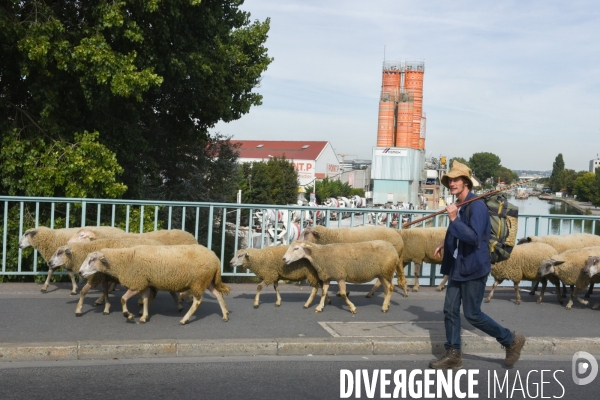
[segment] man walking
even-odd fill
[[[462,302],[464,315],[469,323],[496,339],[506,350],[505,364],[510,367],[519,360],[521,350],[525,343],[525,337],[503,327],[481,311],[481,307],[488,275],[491,269],[491,265],[488,242],[490,237],[490,221],[486,205],[482,200],[478,200],[458,209],[455,204],[449,204],[446,208],[450,221],[445,240],[435,250],[435,257],[443,257],[442,262],[441,273],[449,276],[444,307],[444,319],[446,335],[445,348],[446,352],[440,359],[430,362],[429,367],[436,369],[462,369],[461,346],[461,326],[460,307]],[[470,167],[454,160],[451,170],[442,177],[441,182],[460,203],[475,197],[471,190],[473,186]]]

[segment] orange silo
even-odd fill
[[[411,95],[407,93],[400,93],[398,105],[398,122],[395,147],[411,147],[411,142],[413,129],[413,125],[414,103]]]
[[[423,149],[425,144],[424,140],[421,136],[421,119],[423,114],[423,110],[422,106],[423,102],[423,86],[424,66],[424,62],[407,62],[405,68],[405,76],[404,85],[406,92],[412,95],[414,103],[414,108],[412,130],[410,148]]]
[[[384,62],[382,74],[382,86],[379,107],[377,142],[377,147],[393,147],[395,142],[397,121],[396,120],[397,106],[396,99],[400,87],[401,75],[401,68],[398,63],[388,62]]]

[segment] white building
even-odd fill
[[[241,143],[239,161],[240,162],[268,161],[269,157],[276,157],[280,158],[284,156],[293,163],[298,175],[300,186],[314,185],[315,179],[322,179],[326,177],[334,178],[341,173],[340,163],[330,143],[326,141],[276,141],[254,140],[231,140],[232,144]]]
[[[373,181],[373,204],[384,204],[388,202],[397,203],[401,201],[407,203],[419,204],[419,183],[422,178],[422,172],[424,168],[425,156],[424,150],[408,148],[388,147],[374,147],[371,173],[371,177]]]
[[[597,159],[590,160],[589,165],[589,172],[595,172],[596,168],[599,168],[600,166],[600,158],[595,158]]]

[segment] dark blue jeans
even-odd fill
[[[444,307],[444,320],[447,340],[444,346],[446,349],[453,348],[461,350],[461,324],[460,307],[462,302],[464,315],[467,321],[475,327],[495,338],[501,345],[508,346],[514,341],[514,336],[511,331],[501,326],[487,315],[481,311],[481,307],[487,280],[487,276],[469,281],[455,281],[449,278]]]

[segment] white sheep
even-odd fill
[[[159,290],[180,292],[189,290],[193,297],[193,302],[189,310],[179,323],[186,324],[197,309],[201,302],[203,293],[207,288],[212,292],[219,302],[223,317],[223,321],[227,321],[229,314],[222,293],[228,294],[231,289],[221,281],[220,261],[214,252],[200,245],[149,246],[145,245],[121,249],[103,249],[97,252],[90,253],[80,268],[80,274],[85,278],[97,272],[106,273],[118,279],[128,290],[121,299],[123,314],[128,320],[133,320],[133,315],[127,310],[127,299],[142,291],[144,310],[139,322],[146,322],[148,317],[148,298],[149,288],[153,287]]]
[[[72,228],[52,229],[42,226],[38,226],[40,227],[28,229],[19,240],[19,248],[24,249],[31,246],[38,251],[46,262],[50,258],[57,248],[67,243],[81,228]],[[99,227],[85,227],[96,231],[98,236],[106,236],[114,234],[125,233],[121,229],[113,227],[101,226]],[[41,292],[46,292],[54,270],[49,268],[46,280],[41,289]],[[69,275],[72,285],[72,290],[71,295],[77,294],[77,285],[73,273],[69,271]]]
[[[595,255],[593,256],[589,256],[584,269],[584,273],[588,275],[591,279],[592,278],[600,273],[600,256]],[[600,300],[595,304],[594,304],[592,308],[596,309],[600,307]]]
[[[167,230],[159,230],[150,232],[138,233],[126,233],[121,231],[120,237],[125,238],[130,238],[135,239],[139,238],[156,240],[164,245],[198,244],[196,238],[191,234],[183,230],[175,229],[171,229]],[[101,237],[103,237],[102,232],[94,228],[87,227],[80,230],[70,239],[74,241],[91,241]]]
[[[545,243],[555,248],[559,254],[568,250],[594,246],[600,246],[600,236],[584,233],[573,233],[575,234],[563,235],[529,236],[518,240],[517,245],[521,245],[525,243],[538,242]],[[539,283],[537,281],[532,288],[529,294],[534,295]],[[586,298],[591,295],[593,288],[593,283],[585,296]],[[563,296],[566,296],[566,285],[563,289]],[[571,291],[573,291],[573,287],[571,287]]]
[[[139,245],[152,245],[159,246],[163,244],[156,240],[151,239],[115,236],[97,239],[90,242],[75,242],[59,247],[48,261],[49,268],[52,270],[59,268],[64,268],[71,273],[78,273],[81,265],[89,253],[106,248],[120,248],[133,247]],[[82,308],[85,296],[89,290],[102,283],[103,294],[93,305],[100,305],[105,301],[104,315],[110,314],[110,303],[108,299],[108,284],[113,283],[118,284],[119,282],[113,277],[102,273],[98,273],[91,276],[87,281],[86,285],[82,288],[76,310],[76,316],[82,316]],[[179,311],[183,310],[178,297],[175,293],[171,292]],[[156,294],[156,291],[153,291],[150,303]]]
[[[403,240],[404,246],[404,251],[402,257],[404,267],[413,262],[415,266],[415,281],[412,290],[417,292],[419,288],[419,279],[421,266],[423,262],[434,264],[441,264],[442,258],[434,257],[435,250],[439,244],[443,242],[446,234],[447,228],[443,227],[420,227],[418,228],[402,229],[398,231]],[[448,277],[444,277],[444,279],[436,289],[437,292],[443,290]],[[432,265],[432,273],[435,273],[435,267]]]
[[[588,301],[581,299],[577,296],[577,292],[581,289],[587,288],[590,283],[596,283],[600,282],[600,276],[595,276],[591,278],[584,271],[587,261],[590,256],[596,256],[600,255],[600,246],[580,248],[568,250],[543,261],[539,269],[540,276],[545,276],[549,274],[554,274],[566,285],[574,285],[575,289],[571,291],[571,295],[566,308],[571,309],[574,297],[582,304],[587,305]]]
[[[514,282],[514,287],[516,294],[516,304],[519,305],[521,300],[519,288],[519,283],[523,280],[536,281],[543,280],[542,290],[537,301],[538,305],[542,301],[548,279],[557,287],[557,294],[558,300],[562,305],[562,299],[560,293],[560,280],[554,275],[547,275],[547,279],[539,276],[538,273],[539,267],[542,261],[550,258],[559,253],[551,246],[544,243],[530,243],[525,245],[515,246],[509,259],[492,265],[491,268],[491,275],[496,279],[488,296],[484,301],[489,303],[496,287],[506,279]]]
[[[393,290],[392,280],[394,272],[401,264],[397,251],[391,243],[383,240],[376,240],[367,242],[347,243],[338,243],[322,245],[304,241],[298,241],[290,245],[283,258],[284,263],[290,264],[295,261],[305,258],[310,262],[317,272],[319,279],[323,281],[323,294],[326,294],[331,280],[338,282],[340,294],[350,308],[351,313],[356,313],[356,308],[346,295],[346,282],[355,283],[365,283],[377,278],[383,283],[385,296],[382,308],[382,312],[388,311]],[[325,295],[322,295],[320,303],[316,308],[314,312],[320,312],[324,309]]]
[[[306,279],[312,288],[310,295],[303,308],[308,308],[312,303],[318,290],[320,281],[314,268],[309,261],[304,259],[296,261],[288,266],[282,259],[289,246],[271,246],[261,249],[256,249],[250,248],[238,250],[230,262],[231,267],[239,267],[246,268],[250,270],[259,277],[262,281],[258,286],[254,301],[254,308],[259,308],[259,298],[263,285],[269,286],[272,283],[275,290],[277,299],[275,305],[280,307],[281,301],[281,297],[278,288],[278,280],[302,281]]]
[[[365,226],[359,227],[346,227],[330,229],[323,226],[313,226],[305,229],[300,236],[300,240],[323,245],[337,243],[355,243],[376,240],[384,240],[390,242],[396,250],[398,256],[402,259],[405,246],[401,237],[394,228]],[[403,266],[399,265],[397,271],[396,270],[398,287],[402,288],[404,297],[408,297],[408,290]],[[366,297],[371,297],[379,287],[381,283],[377,281]]]

